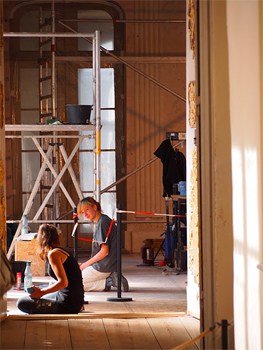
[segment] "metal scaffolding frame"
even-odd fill
[[[99,202],[101,194],[105,192],[117,184],[123,181],[128,177],[136,173],[146,166],[152,163],[156,158],[153,159],[135,170],[131,173],[115,182],[101,191],[101,181],[100,177],[101,161],[101,139],[100,134],[101,130],[100,99],[100,50],[111,56],[128,67],[171,94],[185,103],[185,98],[153,78],[149,76],[119,57],[110,52],[100,45],[100,34],[97,30],[95,34],[85,33],[78,33],[71,27],[61,21],[57,21],[57,23],[71,31],[70,33],[55,33],[55,17],[54,0],[52,0],[52,32],[48,33],[33,32],[29,33],[27,32],[11,32],[2,34],[5,37],[37,37],[52,38],[52,74],[53,78],[52,85],[53,86],[52,90],[54,93],[55,55],[54,47],[55,43],[55,38],[62,37],[66,38],[67,37],[83,38],[92,43],[92,49],[93,57],[92,55],[93,69],[93,89],[94,103],[95,123],[95,127],[94,168],[94,195]],[[173,22],[183,23],[186,21],[173,20],[175,21],[169,20],[168,22],[175,23]],[[155,20],[145,22],[159,22]],[[52,110],[54,110],[54,101],[53,106]]]
[[[88,128],[95,133],[94,154],[94,195],[97,201],[100,201],[101,189],[101,114],[100,91],[101,87],[100,66],[100,32],[96,30],[93,34],[89,33],[32,33],[24,32],[16,33],[12,32],[3,34],[4,37],[49,37],[53,38],[60,37],[86,37],[92,40],[93,82],[93,103],[95,124],[93,128]],[[55,178],[55,181],[47,196],[50,196],[58,185],[63,186],[60,182],[62,175],[58,175],[49,160],[45,153],[36,139],[41,136],[31,136],[34,143],[43,158],[43,163],[36,181],[33,193],[28,204],[24,210],[14,237],[6,256],[10,259],[14,251],[15,242],[21,231],[21,223],[23,215],[28,213],[29,209],[31,208],[34,197],[44,170],[48,166]],[[41,132],[52,130],[53,134],[52,137],[63,138],[63,135],[56,136],[56,131],[67,131],[67,125],[31,125],[29,126],[15,125],[6,126],[5,131],[22,131],[29,128],[32,132],[36,131]],[[70,163],[79,146],[80,142],[86,137],[79,135],[79,139],[71,155],[68,158],[64,149],[60,149],[65,161],[63,173],[68,169],[73,177]],[[73,209],[77,205],[68,197],[67,192],[63,190]],[[43,204],[39,209],[34,219],[36,223],[38,218],[43,208]],[[74,131],[85,131],[85,126],[79,126],[79,129]],[[51,147],[48,152],[52,152]],[[69,131],[73,131],[71,127]],[[13,136],[5,136],[9,138]],[[56,220],[52,220],[52,222],[56,222]]]
[[[6,137],[11,139],[20,138],[28,138],[32,140],[37,150],[42,158],[42,164],[35,181],[28,199],[11,244],[7,255],[9,259],[12,255],[14,250],[16,240],[20,234],[23,215],[28,214],[30,211],[33,205],[39,189],[41,180],[47,168],[52,173],[54,180],[53,184],[49,190],[40,206],[34,216],[32,220],[29,220],[29,223],[39,223],[39,218],[45,207],[49,199],[56,189],[59,186],[71,206],[73,211],[76,205],[67,190],[62,181],[62,178],[66,171],[68,170],[74,187],[80,201],[83,197],[83,195],[71,164],[73,158],[78,150],[81,143],[85,138],[93,137],[96,127],[95,125],[30,125],[5,125],[5,131],[11,133],[15,132],[17,134],[7,134]],[[64,164],[60,172],[57,172],[51,162],[53,148],[57,146],[64,160]],[[68,138],[75,139],[75,144],[72,151],[68,155],[63,144],[60,140],[64,138]],[[42,148],[40,140],[44,138],[50,139],[49,145],[47,151]],[[60,223],[65,223],[65,220],[50,219],[52,220],[44,220],[45,222]],[[56,132],[63,132],[64,135],[61,134],[54,136],[54,128]],[[67,132],[78,132],[78,134],[68,135]],[[29,131],[31,135],[23,135],[24,131]],[[43,131],[49,133],[49,135],[40,135]],[[80,135],[79,131],[85,131],[86,135]],[[22,135],[17,135],[18,131]],[[72,224],[73,220],[70,221]]]

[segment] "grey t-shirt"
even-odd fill
[[[96,270],[100,272],[112,272],[117,271],[117,229],[115,223],[113,224],[109,235],[106,242],[106,237],[112,220],[106,215],[102,214],[100,218],[95,227],[95,231],[93,237],[92,253],[92,257],[97,254],[100,249],[101,244],[106,244],[109,248],[109,253],[105,258],[91,265]]]

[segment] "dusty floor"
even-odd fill
[[[122,255],[122,272],[128,280],[130,289],[127,293],[121,293],[121,298],[131,298],[132,300],[129,304],[126,302],[125,309],[143,312],[154,311],[158,312],[171,311],[175,312],[180,311],[187,312],[186,301],[186,297],[187,275],[185,271],[178,274],[176,270],[165,267],[159,267],[157,262],[154,266],[143,266],[141,257],[137,254],[134,255]],[[109,302],[107,298],[117,298],[117,290],[113,289],[108,292],[85,292],[85,299],[90,303],[85,306],[85,311],[100,312],[114,310],[115,312],[123,310],[124,306],[122,302]],[[16,300],[21,296],[25,295],[25,291],[19,291],[14,288],[7,293],[8,303],[8,314],[22,314],[16,307]],[[33,277],[33,281],[37,284],[47,284],[50,279],[48,276],[38,277]]]
[[[26,293],[22,291],[18,291],[14,288],[7,293],[8,301],[8,317],[1,323],[0,336],[1,349],[15,349],[19,350],[44,349],[52,348],[57,349],[82,350],[93,349],[126,350],[157,349],[174,349],[175,347],[193,340],[200,334],[199,320],[187,315],[186,289],[187,285],[187,276],[186,272],[177,273],[175,269],[164,268],[157,266],[142,266],[142,261],[140,255],[122,255],[122,272],[129,281],[130,291],[126,293],[121,292],[121,301],[118,297],[117,289],[113,289],[108,292],[93,292],[85,293],[85,298],[88,302],[83,312],[77,315],[25,315],[16,308],[16,300]],[[33,281],[38,284],[45,284],[49,282],[49,276],[34,277]],[[197,349],[201,346],[197,340],[187,345],[185,349]],[[118,299],[118,302],[109,301],[108,298]],[[132,299],[126,302],[126,298]]]

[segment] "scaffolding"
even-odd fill
[[[85,37],[92,40],[93,82],[93,104],[95,125],[91,125],[43,125],[5,125],[5,131],[10,133],[15,132],[21,132],[21,135],[11,135],[6,134],[6,138],[17,138],[27,137],[31,138],[42,158],[42,164],[31,193],[20,220],[11,244],[7,254],[10,259],[14,251],[15,242],[19,235],[21,230],[21,223],[23,215],[28,214],[31,208],[42,178],[47,168],[52,172],[54,178],[54,182],[50,188],[42,204],[31,222],[36,223],[47,202],[58,186],[62,189],[73,210],[76,206],[61,181],[63,175],[67,169],[72,179],[79,197],[81,200],[82,196],[81,191],[71,166],[71,162],[78,149],[80,144],[84,138],[91,136],[89,135],[80,135],[80,131],[87,131],[94,135],[94,195],[97,201],[100,201],[101,189],[101,170],[101,162],[100,158],[101,154],[101,131],[100,80],[100,32],[96,30],[93,34],[87,33],[54,33],[50,32],[40,33],[8,33],[3,35],[9,37],[49,37],[53,38],[60,37]],[[53,166],[50,160],[51,155],[54,149],[54,145],[58,147],[65,162],[63,167],[59,174]],[[58,139],[66,138],[75,137],[77,141],[69,157],[63,145],[58,142]],[[47,139],[52,138],[53,142],[49,142],[49,146],[47,152],[44,151],[39,140]],[[66,133],[72,131],[76,131],[79,135],[71,136]],[[30,132],[30,135],[23,135],[24,130]],[[66,135],[58,135],[57,132],[64,132]],[[59,222],[59,220],[48,220],[54,223]],[[46,132],[50,134],[41,134]]]
[[[40,124],[44,124],[51,120],[55,120],[57,113],[56,105],[55,82],[55,37],[50,37],[46,38],[41,36],[39,39],[39,120]],[[52,8],[51,15],[48,17],[44,16],[43,8],[40,6],[39,13],[39,30],[42,34],[51,30],[55,34],[54,6],[54,2],[52,2]],[[54,191],[48,203],[46,203],[43,213],[43,217],[45,220],[57,218],[59,217],[59,206],[57,205],[58,201],[58,192]],[[43,175],[40,185],[40,202],[42,202],[52,185],[52,173],[48,167]],[[57,172],[58,172],[59,155],[58,154],[58,147],[53,147],[51,161]],[[50,146],[48,142],[49,138],[41,138],[40,140],[42,149],[50,149]],[[53,144],[56,143],[55,133],[54,133]],[[39,162],[41,167],[42,158]]]
[[[51,92],[50,96],[40,97],[40,114],[41,118],[49,117],[56,118],[55,93],[55,38],[74,38],[83,38],[92,43],[92,56],[93,78],[93,96],[94,100],[93,106],[95,123],[93,132],[95,136],[94,149],[94,196],[99,202],[101,194],[105,192],[117,184],[123,181],[128,177],[134,174],[158,158],[154,158],[131,173],[115,182],[101,191],[101,181],[100,177],[101,161],[101,139],[100,135],[101,129],[100,86],[100,51],[105,53],[149,80],[172,95],[185,102],[185,98],[181,96],[161,83],[130,64],[124,59],[113,54],[100,45],[100,34],[98,30],[94,34],[86,33],[78,33],[71,27],[59,20],[56,21],[55,17],[54,0],[52,0],[51,17],[51,21],[47,23],[43,22],[41,28],[47,27],[51,27],[51,32],[34,32],[4,33],[3,37],[38,37],[44,44],[46,39],[51,40],[51,74],[48,78],[48,73],[44,78],[42,70],[39,81],[41,86],[42,82],[51,78]],[[58,175],[58,171],[51,164],[52,168],[50,166],[50,159],[42,155],[43,161],[48,168],[54,170],[54,174]],[[71,31],[68,33],[59,33],[55,31],[55,23]],[[51,98],[51,110],[47,105],[47,100],[44,107],[43,102],[46,97]],[[11,246],[8,253],[9,258],[13,251],[13,246]],[[14,238],[18,236],[20,229],[19,225]],[[11,129],[12,126],[6,126],[6,131],[10,127],[9,132],[15,131]],[[58,146],[59,149],[65,154],[63,147]],[[58,137],[53,130],[53,137]],[[38,214],[43,208],[43,204],[39,209]],[[35,137],[34,144],[38,147]],[[56,186],[60,183],[55,179]],[[48,189],[48,194],[53,186]],[[36,216],[33,222],[37,222]],[[72,201],[70,206],[74,207]],[[45,106],[46,114],[43,111]],[[27,214],[25,209],[23,214]],[[40,152],[41,147],[37,149]],[[55,148],[49,151],[51,153]],[[40,133],[45,130],[41,129]]]

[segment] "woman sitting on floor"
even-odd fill
[[[78,263],[73,256],[68,253],[67,251],[60,247],[59,234],[57,229],[55,226],[47,224],[42,224],[39,228],[37,237],[40,249],[40,257],[48,263],[48,274],[56,280],[53,284],[41,289],[36,286],[33,286],[34,292],[18,300],[17,307],[23,312],[31,314],[65,314],[72,313],[77,314],[82,310],[84,302],[84,292],[81,272]]]

